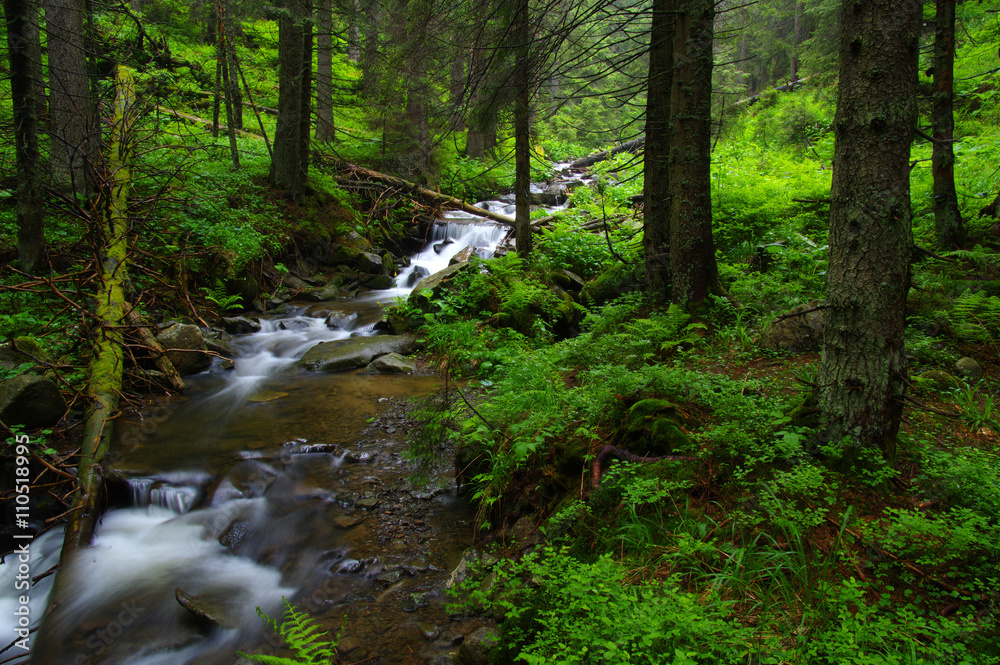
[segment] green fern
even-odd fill
[[[961,339],[990,343],[995,343],[997,333],[1000,328],[1000,297],[994,296],[987,296],[984,291],[973,292],[967,289],[955,301],[953,307],[953,317],[955,334]]]
[[[951,251],[944,253],[944,256],[972,263],[979,268],[994,270],[1000,267],[1000,254],[985,248],[978,244],[971,249],[960,249]]]
[[[242,297],[238,294],[229,296],[224,283],[220,278],[216,278],[214,286],[210,286],[206,287],[206,299],[214,303],[224,310],[232,309],[242,304]]]
[[[321,627],[305,612],[293,606],[288,600],[283,598],[285,611],[284,620],[280,623],[270,618],[258,607],[257,612],[266,625],[270,625],[275,632],[283,639],[293,653],[294,658],[261,654],[252,654],[240,651],[238,655],[252,662],[264,663],[266,665],[328,665],[337,658],[335,648],[339,638],[339,634],[331,640],[327,638]]]

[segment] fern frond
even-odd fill
[[[328,638],[326,633],[306,612],[295,607],[288,600],[283,598],[285,612],[283,620],[280,625],[269,617],[258,607],[257,612],[266,625],[272,626],[294,654],[294,658],[239,652],[239,655],[253,662],[263,663],[265,665],[328,665],[336,659],[336,645],[339,639],[339,634],[332,639]]]
[[[984,291],[973,292],[967,288],[953,303],[952,314],[955,333],[959,338],[974,341],[994,343],[1000,327],[1000,299],[996,296],[987,296]]]

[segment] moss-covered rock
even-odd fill
[[[657,399],[646,399],[638,402],[629,408],[615,437],[615,445],[640,455],[658,456],[670,454],[680,451],[688,451],[693,447],[690,440],[680,427],[680,419],[675,405],[665,400]]]

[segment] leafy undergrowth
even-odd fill
[[[727,264],[731,292],[773,294],[739,306],[719,298],[696,319],[677,306],[655,306],[630,289],[605,305],[577,306],[582,318],[571,333],[562,335],[552,299],[554,269],[567,257],[611,267],[612,257],[567,252],[549,237],[531,265],[510,256],[481,263],[478,270],[458,274],[452,288],[404,311],[424,324],[423,334],[448,373],[470,379],[460,399],[440,400],[425,410],[430,434],[413,454],[430,454],[445,436],[458,440],[458,466],[478,505],[481,536],[511,558],[497,569],[496,583],[475,590],[464,602],[501,616],[494,662],[565,663],[1000,663],[997,626],[1000,547],[1000,425],[995,403],[998,328],[990,295],[979,295],[995,264],[963,258],[917,264],[920,279],[938,284],[913,298],[908,333],[911,385],[897,458],[887,464],[878,453],[852,450],[845,441],[824,441],[816,427],[815,380],[818,354],[765,351],[757,343],[759,332],[781,309],[821,296],[812,269],[781,255],[761,273],[749,262]],[[607,463],[594,487],[595,458],[606,444],[660,461]],[[986,369],[985,380],[963,379],[953,365],[962,356],[974,356]],[[580,302],[609,269],[582,286]]]

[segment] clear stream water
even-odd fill
[[[310,373],[298,369],[295,362],[315,343],[371,333],[383,307],[410,293],[417,276],[441,270],[452,256],[470,244],[489,256],[506,234],[505,227],[468,218],[436,223],[433,237],[397,279],[395,288],[327,303],[303,305],[280,317],[263,319],[260,332],[235,338],[237,353],[233,370],[220,366],[190,379],[184,396],[154,399],[118,427],[115,471],[127,481],[118,485],[117,507],[104,514],[93,544],[64,566],[62,587],[44,644],[34,644],[33,663],[167,665],[236,663],[238,650],[285,653],[257,615],[280,616],[284,598],[307,611],[334,635],[340,631],[343,663],[426,663],[454,649],[462,634],[475,626],[448,618],[442,585],[472,539],[470,506],[455,495],[453,479],[443,472],[426,487],[412,485],[404,452],[406,425],[398,404],[436,390],[435,377]],[[0,565],[0,649],[15,637],[5,626],[14,607],[12,565]],[[57,560],[62,534],[52,532],[34,541],[33,575],[45,571]],[[32,588],[34,618],[39,618],[53,575]],[[182,601],[215,618],[210,622],[183,607]]]

